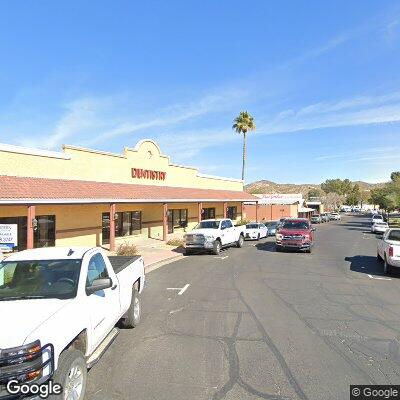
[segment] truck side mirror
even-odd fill
[[[88,296],[98,291],[104,290],[111,287],[112,286],[112,282],[111,278],[102,278],[98,279],[95,279],[90,286],[86,287],[86,293]]]

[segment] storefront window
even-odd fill
[[[41,216],[36,216],[37,223],[37,227],[34,232],[34,248],[44,247],[48,247],[55,246],[55,215],[43,215]],[[20,251],[26,249],[27,241],[27,217],[4,217],[0,219],[0,224],[17,224],[18,228],[18,245],[16,250]]]
[[[126,212],[119,212],[115,214],[115,236],[120,237],[141,234],[141,211],[128,211]],[[109,244],[110,232],[110,213],[102,213],[102,244]]]
[[[171,210],[168,210],[168,233],[173,233],[174,228],[184,228],[187,226],[188,222],[188,210],[186,209],[175,209]]]
[[[204,208],[202,214],[202,219],[215,219],[215,208]]]
[[[228,207],[227,208],[227,218],[231,219],[232,220],[236,220],[237,216],[237,207],[235,206],[230,206]]]

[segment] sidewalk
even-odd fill
[[[173,261],[173,260],[182,258],[184,254],[184,249],[180,247],[172,246],[168,245],[164,242],[160,240],[145,238],[140,239],[134,243],[137,249],[137,253],[143,257],[145,266],[146,272],[150,272],[151,270],[155,269],[159,266],[166,264]]]

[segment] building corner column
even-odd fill
[[[225,202],[223,204],[223,218],[227,218],[227,208],[228,204],[229,203]]]
[[[36,210],[35,205],[28,205],[27,212],[27,249],[33,249],[34,247],[34,222],[36,214]]]
[[[116,207],[115,203],[111,203],[113,204],[110,204],[110,228],[109,243],[110,251],[115,251],[115,221]]]
[[[165,203],[163,205],[163,241],[167,241],[168,225],[168,205],[169,204]]]
[[[198,205],[198,222],[201,222],[202,218],[202,212],[203,206],[202,202],[199,202]]]
[[[258,213],[259,215],[259,205],[257,201],[256,206],[256,211],[255,209],[256,213],[256,222],[260,221],[259,220]]]

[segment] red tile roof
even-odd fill
[[[73,180],[4,176],[0,176],[0,203],[38,203],[72,203],[109,202],[113,200],[124,202],[130,201],[135,202],[202,201],[253,201],[258,199],[244,191],[218,190],[190,188],[129,184]]]

